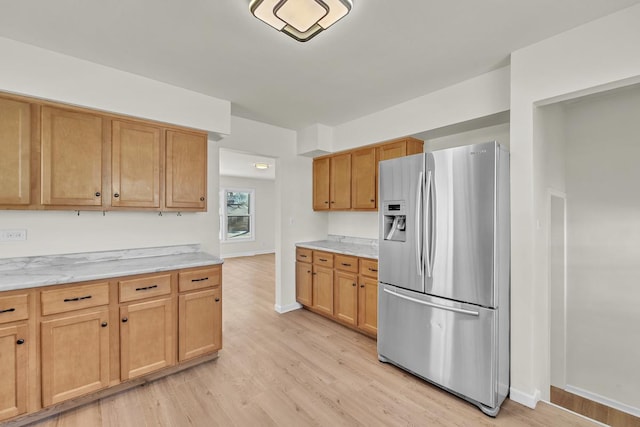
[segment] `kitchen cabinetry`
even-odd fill
[[[111,206],[116,207],[147,208],[160,208],[161,185],[160,174],[164,153],[160,128],[143,124],[118,120],[113,120],[112,125],[111,156]]]
[[[27,393],[28,349],[29,341],[28,330],[26,322],[12,326],[0,325],[0,355],[2,355],[2,363],[0,363],[0,421],[25,413],[27,410]],[[9,308],[1,308],[5,305],[0,303],[0,309],[6,310]]]
[[[221,269],[218,265],[210,268],[193,270],[179,274],[179,305],[178,309],[179,321],[179,361],[188,360],[198,356],[219,350],[222,346],[222,303],[221,280]]]
[[[118,281],[120,303],[131,302],[120,307],[120,358],[121,380],[125,380],[143,375],[174,364],[175,360],[174,317],[174,301],[171,297],[171,274],[160,274],[156,275],[147,275]]]
[[[330,207],[330,157],[324,157],[322,158],[317,158],[313,160],[313,210],[328,210]]]
[[[77,207],[102,205],[103,126],[103,118],[97,115],[46,106],[42,106],[42,114],[41,154],[42,158],[42,204],[46,206],[70,206]]]
[[[373,147],[355,151],[352,153],[351,190],[352,199],[351,206],[354,209],[375,209],[377,196],[377,174],[376,149]]]
[[[148,121],[134,119],[88,109],[12,95],[0,95],[0,209],[29,209],[106,210],[207,211],[207,133]]]
[[[44,408],[50,415],[111,392],[110,386],[123,390],[214,358],[222,346],[222,283],[221,264],[65,285],[47,286],[21,291],[0,292],[0,421],[19,418],[42,417],[37,412]]]
[[[166,198],[166,208],[176,210],[199,210],[206,211],[207,179],[207,138],[206,134],[168,130],[166,134],[166,169],[165,176]]]
[[[303,248],[296,248],[296,301],[305,306],[313,306],[312,291],[312,252],[311,250]]]
[[[296,251],[296,300],[306,308],[314,312],[333,319],[345,325],[353,328],[373,337],[377,336],[377,260],[298,247]]]
[[[7,98],[0,98],[0,172],[0,205],[8,205],[25,206],[31,204],[31,183],[32,169],[31,165],[32,145],[32,135],[33,117],[30,103]]]
[[[315,158],[313,162],[313,210],[377,210],[377,170],[379,161],[423,152],[423,141],[408,137],[369,146]]]

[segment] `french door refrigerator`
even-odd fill
[[[509,390],[509,295],[510,273],[509,170],[509,152],[496,142],[490,142],[436,151],[385,161],[379,163],[380,228],[379,251],[378,356],[381,361],[392,363],[473,403],[489,416],[496,416]]]

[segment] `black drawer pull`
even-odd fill
[[[307,255],[298,255],[302,258],[307,258]]]
[[[4,313],[13,312],[17,309],[14,308],[8,308],[10,309],[0,310],[0,314]]]
[[[193,279],[190,281],[194,282],[206,281],[210,278],[206,277],[203,277],[205,278]]]
[[[158,288],[158,285],[152,285],[150,286],[137,288],[134,290],[139,291],[149,290],[151,289]]]
[[[319,258],[319,261],[323,262],[327,262],[328,260],[323,258]]]
[[[341,265],[345,266],[349,266],[350,268],[351,264],[347,263],[341,263]]]
[[[93,298],[92,297],[91,295],[87,295],[87,296],[71,298],[64,299],[63,301],[66,302],[72,302],[84,300],[89,299]]]
[[[368,270],[374,272],[378,272],[378,270],[376,270],[378,269],[368,268]]]

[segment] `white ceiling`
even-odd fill
[[[254,155],[221,148],[219,158],[219,175],[224,176],[239,177],[259,179],[275,180],[275,172],[276,168],[275,159],[267,157]],[[255,168],[254,163],[265,163],[269,165],[268,169],[260,170]]]
[[[231,101],[233,114],[297,130],[317,122],[333,126],[425,94],[507,64],[510,52],[579,25],[640,2],[634,0],[355,0],[352,12],[334,26],[307,43],[299,43],[254,18],[248,11],[248,0],[0,0],[0,36],[20,41],[113,67]]]

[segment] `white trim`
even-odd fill
[[[571,385],[566,385],[565,390],[566,391],[585,398],[602,404],[637,417],[640,417],[640,408],[633,407],[629,405],[605,397]]]
[[[227,254],[221,254],[222,258],[229,258],[244,257],[260,255],[267,254],[275,253],[275,248],[270,250],[258,251],[254,251],[238,252]]]
[[[509,397],[511,400],[535,410],[536,405],[540,400],[540,390],[535,390],[533,394],[528,394],[524,392],[511,387],[510,389],[510,393]]]
[[[297,310],[302,308],[302,305],[296,302],[296,303],[291,304],[284,306],[283,306],[276,304],[274,305],[275,311],[279,313],[279,314],[283,314],[292,311]]]

